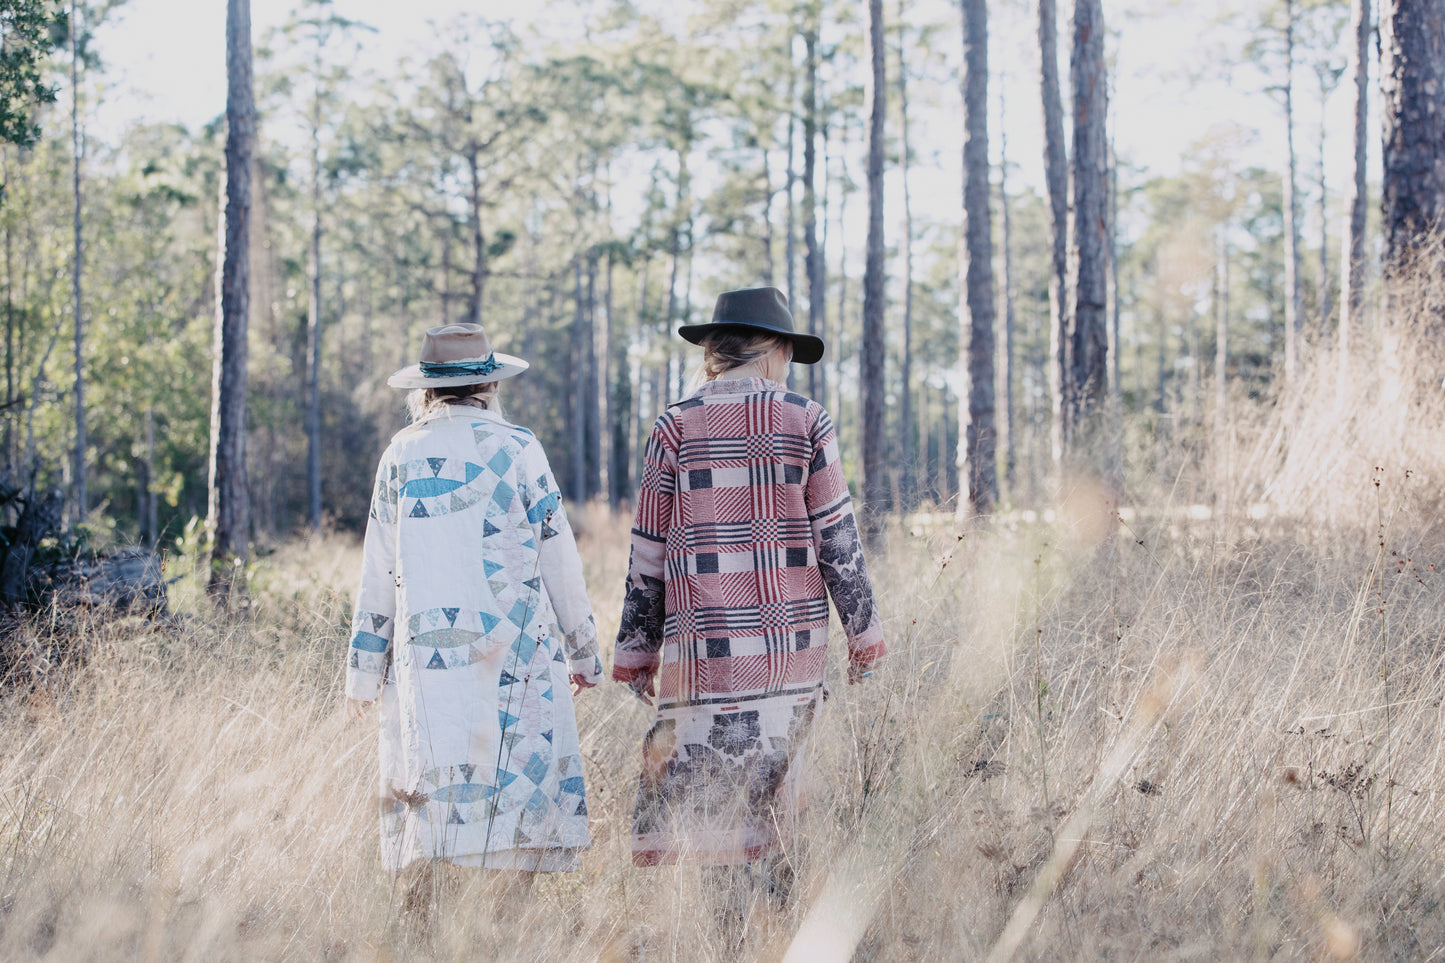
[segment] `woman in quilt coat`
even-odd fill
[[[379,702],[382,864],[397,871],[418,860],[444,860],[460,866],[537,871],[572,871],[589,840],[582,765],[572,695],[601,679],[595,628],[577,550],[548,461],[532,433],[504,419],[497,405],[497,383],[526,369],[526,361],[494,352],[480,324],[452,324],[428,330],[418,364],[395,373],[388,384],[410,390],[414,422],[396,434],[380,461],[364,545],[363,568],[346,673],[346,697],[353,716]]]
[[[848,640],[850,683],[860,680],[886,648],[830,417],[821,405],[785,388],[788,362],[815,363],[823,356],[821,339],[795,333],[785,297],[774,287],[727,292],[718,299],[712,323],[681,327],[681,336],[706,348],[702,386],[659,416],[647,443],[613,675],[658,709],[645,739],[631,845],[635,865],[686,863],[727,866],[760,860],[778,847],[777,827],[800,802],[797,785],[805,741],[824,688],[830,594]]]

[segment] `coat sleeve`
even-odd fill
[[[637,498],[637,513],[631,535],[631,548],[626,589],[614,657],[613,679],[630,684],[636,691],[645,691],[660,666],[665,624],[665,562],[667,537],[671,525],[677,481],[678,463],[676,447],[670,432],[671,418],[665,413],[655,425],[647,442]]]
[[[587,594],[580,555],[562,503],[561,495],[546,457],[539,444],[532,442],[523,450],[527,475],[521,488],[529,523],[538,546],[540,574],[562,633],[571,675],[579,675],[592,685],[602,680],[603,673],[598,650],[598,639],[591,605]]]
[[[886,648],[849,491],[841,463],[835,430],[828,413],[818,406],[810,433],[812,453],[805,495],[816,553],[823,578],[847,637],[850,663],[860,670],[870,667],[885,654]]]
[[[395,468],[389,457],[384,456],[378,469],[364,541],[362,572],[352,623],[345,686],[347,697],[364,701],[373,701],[379,696],[390,659],[396,612],[397,520],[398,489]]]

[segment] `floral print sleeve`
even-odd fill
[[[665,589],[664,566],[677,479],[678,463],[671,416],[665,413],[655,424],[645,449],[643,472],[639,483],[637,513],[632,532],[628,578],[614,658],[613,679],[630,684],[636,691],[645,691],[660,665],[665,623]]]
[[[391,645],[395,625],[397,578],[397,543],[396,530],[398,491],[396,466],[384,455],[379,466],[364,541],[362,574],[353,617],[346,675],[346,695],[351,698],[370,702],[379,696],[391,657]]]
[[[850,662],[859,669],[866,669],[885,654],[886,648],[849,491],[842,468],[835,431],[828,413],[818,406],[811,437],[812,454],[805,494],[820,570],[848,640]]]

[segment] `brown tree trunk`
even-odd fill
[[[1383,206],[1387,281],[1399,279],[1405,271],[1439,266],[1413,264],[1429,234],[1445,224],[1445,4],[1438,0],[1383,0],[1380,12],[1384,150]]]
[[[586,498],[590,499],[602,495],[602,461],[601,438],[603,420],[600,401],[601,385],[599,374],[597,343],[597,299],[596,295],[598,267],[597,258],[594,252],[588,259],[586,296],[587,300],[585,328],[583,332],[584,355],[581,368],[577,373],[578,380],[585,383],[586,403],[584,407],[586,428],[586,463],[587,467]]]
[[[87,470],[87,426],[84,398],[82,273],[83,269],[81,168],[83,138],[79,116],[79,85],[78,81],[80,29],[77,0],[72,0],[70,12],[73,173],[73,240],[72,283],[74,334],[74,412],[75,434],[73,458],[74,514],[77,525],[85,522],[88,509]]]
[[[1072,188],[1073,232],[1070,254],[1072,271],[1071,350],[1072,417],[1073,433],[1070,448],[1081,447],[1081,455],[1097,454],[1105,439],[1103,431],[1108,384],[1107,284],[1108,234],[1107,92],[1104,53],[1105,28],[1100,0],[1076,0],[1071,68],[1074,119]]]
[[[1286,69],[1285,83],[1283,88],[1287,147],[1287,174],[1284,185],[1285,271],[1286,304],[1285,357],[1285,379],[1287,388],[1293,383],[1298,362],[1301,319],[1301,300],[1297,178],[1297,160],[1294,141],[1293,107],[1294,23],[1294,0],[1284,0]]]
[[[208,521],[212,537],[212,590],[228,591],[230,561],[244,561],[248,555],[249,511],[246,466],[247,337],[249,302],[249,239],[251,198],[250,193],[254,131],[250,7],[249,0],[227,0],[227,71],[228,75],[224,247],[218,279],[218,302],[213,380],[212,432]]]
[[[901,509],[910,510],[916,502],[916,490],[918,486],[917,457],[914,445],[912,364],[913,264],[913,223],[910,186],[910,145],[904,34],[907,23],[905,0],[899,0],[898,20],[900,40],[899,46],[898,83],[900,110],[900,155],[904,224],[902,243],[902,253],[904,277],[901,362],[900,367],[900,411],[899,452]],[[926,449],[927,436],[919,434]]]
[[[1071,432],[1068,419],[1072,406],[1065,401],[1070,396],[1071,342],[1068,326],[1067,298],[1068,194],[1068,163],[1065,145],[1057,50],[1057,16],[1055,0],[1038,0],[1038,38],[1041,60],[1040,72],[1045,154],[1045,174],[1050,216],[1049,224],[1051,260],[1050,289],[1050,384],[1053,413],[1051,438],[1055,462],[1061,458]]]
[[[480,170],[479,145],[470,144],[467,157],[470,174],[469,209],[469,219],[472,236],[473,255],[472,286],[467,320],[476,324],[482,324],[484,288],[487,279],[488,267],[482,216],[482,175]]]
[[[992,266],[991,195],[987,126],[988,97],[987,14],[986,0],[961,0],[963,31],[963,66],[964,142],[963,146],[964,224],[960,255],[961,316],[965,321],[961,335],[965,348],[966,387],[960,398],[960,486],[966,477],[968,496],[966,503],[960,498],[959,514],[987,515],[994,509],[998,496],[995,413],[995,296]]]
[[[875,545],[881,535],[883,511],[886,505],[888,482],[885,471],[886,449],[884,408],[886,346],[884,338],[885,291],[884,188],[885,122],[887,106],[887,91],[882,0],[869,0],[870,46],[872,73],[872,96],[867,177],[869,201],[869,219],[864,288],[862,347],[860,354],[860,389],[862,406],[861,443],[863,472],[864,534]]]
[[[1354,168],[1350,188],[1347,236],[1342,247],[1342,285],[1337,360],[1337,393],[1342,397],[1347,388],[1354,330],[1360,323],[1366,251],[1368,120],[1368,67],[1371,32],[1371,0],[1352,0],[1352,34],[1350,72],[1353,79],[1354,110],[1353,153]]]
[[[819,29],[815,12],[810,12],[804,28],[804,39],[806,55],[803,130],[804,146],[803,198],[804,216],[805,269],[809,287],[808,333],[818,335],[825,325],[826,309],[826,268],[818,241],[815,181],[816,167],[816,140],[818,133],[817,102],[817,50]],[[820,363],[808,366],[808,395],[822,403],[827,400],[818,396],[822,388]]]
[[[322,327],[321,305],[322,301],[321,261],[323,232],[321,207],[320,126],[321,122],[320,83],[320,52],[318,46],[316,67],[317,87],[313,94],[311,125],[311,179],[312,229],[309,255],[310,291],[307,320],[308,354],[306,381],[306,404],[308,523],[312,531],[320,531],[322,508],[321,457],[321,422],[320,379]]]
[[[1017,448],[1017,416],[1014,391],[1015,375],[1015,322],[1011,233],[1011,201],[1007,187],[1008,165],[1006,127],[1000,126],[1000,177],[999,188],[1002,225],[1001,241],[1002,245],[1004,328],[1004,372],[1003,376],[1005,435],[1005,484],[1012,502],[1017,502],[1016,478]],[[1000,90],[1000,117],[1007,117],[1004,93]]]

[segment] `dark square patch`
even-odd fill
[[[800,630],[795,633],[795,650],[801,651],[810,648],[811,644],[811,630]]]
[[[710,469],[688,470],[688,485],[690,490],[709,489],[712,487],[712,473]]]
[[[803,467],[799,465],[784,464],[784,482],[790,484],[801,484],[803,480]]]
[[[718,553],[699,553],[695,556],[696,560],[696,568],[698,574],[716,574],[719,570]]]
[[[730,647],[730,639],[725,638],[710,638],[706,639],[706,646],[707,658],[711,659],[720,658],[727,658],[731,656]]]
[[[787,548],[785,551],[785,566],[790,568],[805,567],[809,564],[808,555],[808,550],[805,548]]]

